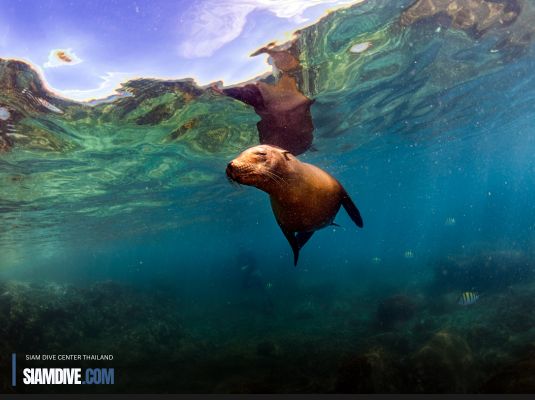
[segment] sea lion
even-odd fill
[[[261,81],[240,86],[221,89],[216,83],[212,84],[211,88],[216,92],[233,98],[253,107],[255,111],[261,118],[257,125],[260,143],[280,147],[298,156],[312,147],[314,127],[311,112],[311,105],[315,102],[302,93],[298,87],[297,78],[301,70],[301,66],[299,60],[294,53],[293,47],[275,46],[273,43],[256,51],[252,56],[267,53],[273,61],[274,73],[277,77],[275,83],[268,83]]]
[[[228,178],[243,185],[253,186],[269,194],[274,215],[281,229],[293,250],[294,256],[294,265],[297,265],[299,252],[315,231],[334,224],[334,218],[342,205],[358,227],[363,227],[363,221],[360,212],[343,187],[335,178],[319,168],[310,164],[301,162],[288,151],[274,146],[266,145],[259,145],[246,150],[228,164],[226,171]]]

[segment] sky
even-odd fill
[[[293,31],[316,21],[329,10],[357,2],[352,0],[76,0],[0,0],[0,57],[21,59],[32,64],[41,74],[50,89],[62,96],[77,100],[102,98],[111,95],[121,82],[140,77],[169,79],[194,78],[201,86],[221,79],[227,85],[245,81],[270,70],[266,55],[250,58],[249,54],[273,40],[284,41],[290,39]]]

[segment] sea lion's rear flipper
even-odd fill
[[[344,190],[344,193],[341,202],[344,208],[350,217],[358,227],[362,228],[363,226],[363,221],[360,213],[357,207],[346,192]]]
[[[288,241],[293,251],[294,257],[294,266],[298,266],[297,265],[299,254],[300,247],[299,246],[298,241],[294,233],[295,232],[290,232],[283,229],[283,233]]]
[[[292,248],[294,255],[294,266],[297,266],[298,259],[300,250],[307,242],[312,236],[314,232],[298,232],[296,235],[295,233],[282,230],[289,243]]]
[[[312,232],[298,232],[296,235],[296,237],[299,248],[300,249],[305,245],[312,236],[314,232],[315,231],[310,231]]]

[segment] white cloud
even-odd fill
[[[49,54],[48,61],[44,64],[44,68],[58,67],[63,66],[71,66],[82,63],[82,61],[72,50],[71,48],[67,49],[53,49]]]
[[[337,6],[360,2],[364,0],[208,0],[197,3],[183,19],[183,30],[188,33],[184,41],[180,44],[179,49],[182,56],[188,58],[208,57],[221,47],[239,37],[244,28],[249,14],[256,10],[265,10],[271,12],[280,18],[290,19],[297,24],[302,24],[308,20],[304,17],[304,12],[311,7],[321,5],[333,5]]]
[[[101,99],[116,93],[116,89],[119,89],[120,84],[137,77],[135,74],[118,72],[109,72],[102,76],[101,77],[102,81],[97,88],[82,90],[75,89],[69,90],[60,90],[54,89],[55,92],[67,98],[79,101],[86,101],[94,99]]]

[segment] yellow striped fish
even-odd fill
[[[468,292],[464,292],[459,296],[458,303],[460,305],[466,306],[467,305],[471,305],[475,304],[478,300],[480,295],[476,292],[470,291],[466,291]]]

